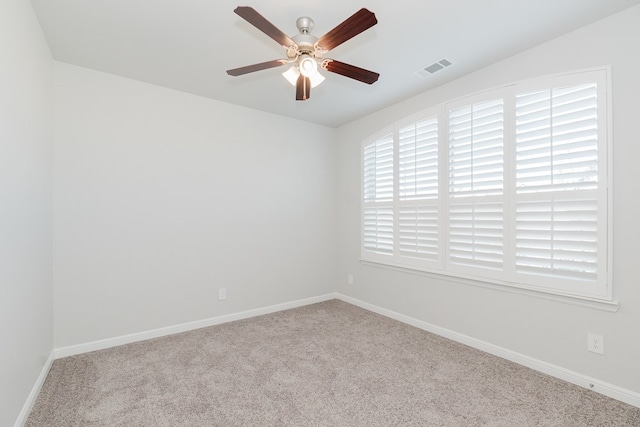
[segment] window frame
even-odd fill
[[[509,84],[442,103],[399,120],[375,133],[361,143],[361,157],[366,146],[374,142],[383,135],[392,134],[394,139],[393,168],[393,255],[385,255],[368,252],[364,249],[363,227],[361,223],[361,262],[437,277],[445,277],[459,281],[503,289],[529,292],[538,295],[558,296],[563,300],[574,300],[589,301],[606,306],[617,306],[613,299],[612,264],[613,254],[612,235],[612,137],[611,79],[610,67],[598,67],[536,78]],[[545,275],[524,274],[516,272],[515,255],[515,205],[517,197],[515,175],[515,105],[516,95],[539,89],[578,86],[580,82],[597,83],[598,163],[598,182],[596,200],[598,204],[598,274],[597,283],[590,285],[586,291],[579,292],[576,285],[563,286],[564,283],[578,283],[578,281],[559,279]],[[449,113],[452,109],[482,101],[501,98],[504,106],[503,163],[503,191],[501,196],[503,203],[504,244],[503,259],[503,268],[495,271],[451,264],[449,234],[450,209],[452,205],[449,201]],[[430,262],[400,255],[398,248],[398,209],[402,204],[399,200],[398,158],[399,129],[430,117],[436,117],[438,121],[438,211],[437,216],[439,249],[436,261]],[[361,179],[364,181],[364,159],[361,158]],[[361,222],[363,217],[365,201],[361,197]]]

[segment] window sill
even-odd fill
[[[609,312],[617,312],[619,308],[619,302],[602,300],[592,298],[575,296],[549,292],[542,290],[538,290],[529,288],[483,281],[456,276],[424,271],[405,266],[360,259],[361,264],[372,267],[388,269],[410,274],[442,280],[454,283],[480,287],[510,293],[532,296],[537,298],[599,310]]]

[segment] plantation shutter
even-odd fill
[[[599,243],[598,238],[598,110],[597,85],[593,83],[577,86],[549,89],[516,95],[516,270],[521,273],[558,277],[569,277],[593,282],[597,280]]]
[[[387,128],[362,144],[362,260],[397,267],[506,286],[590,299],[611,301],[611,242],[608,128],[610,79],[606,68],[559,75],[506,86],[439,105]]]
[[[449,170],[450,190],[451,196],[476,196],[494,194],[502,194],[503,190],[504,144],[504,108],[502,99],[482,102],[451,110],[449,116]]]
[[[364,147],[363,156],[363,200],[363,244],[364,250],[383,254],[392,255],[394,250],[393,211],[394,169],[394,156],[393,135],[389,134],[370,143]]]
[[[519,193],[587,189],[597,189],[598,170],[597,88],[595,84],[574,87],[546,90],[516,95],[516,184]]]
[[[438,123],[437,116],[402,127],[399,131],[398,141],[399,151],[399,200],[430,199],[437,198],[438,192]]]
[[[597,277],[598,230],[597,225],[597,202],[593,200],[565,199],[552,197],[546,200],[518,202],[516,206],[516,268],[517,272],[595,281]]]
[[[399,129],[398,138],[398,185],[399,189],[398,218],[398,248],[400,255],[410,257],[436,261],[438,257],[438,123],[437,116],[410,124]]]
[[[504,170],[504,107],[502,99],[495,99],[449,110],[449,225],[448,229],[449,255],[449,262],[456,265],[494,269],[501,269],[503,265],[504,229],[504,212],[503,192]]]
[[[455,203],[450,205],[449,216],[449,259],[452,264],[481,267],[491,269],[501,269],[503,265],[503,248],[504,244],[503,233],[503,203],[499,202],[495,203],[472,201],[466,201],[462,203]]]

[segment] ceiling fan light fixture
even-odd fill
[[[282,73],[286,80],[294,86],[296,86],[297,80],[300,74],[298,67],[295,65],[291,67],[286,71]]]
[[[306,77],[311,77],[318,72],[317,71],[318,66],[316,60],[311,57],[307,55],[303,55],[299,62],[299,67],[300,73]]]
[[[296,86],[299,75],[302,74],[300,70],[298,65],[294,65],[282,74],[285,78],[292,86]],[[311,88],[314,88],[320,84],[325,80],[325,77],[317,71],[313,74],[308,76],[310,80]]]
[[[301,58],[298,62],[299,73],[306,77],[310,79],[311,88],[315,87],[322,83],[326,79],[318,71],[318,64],[315,58],[305,54],[301,56]]]
[[[316,71],[317,72],[310,76],[309,77],[311,85],[311,88],[314,88],[320,84],[326,79],[323,75]]]

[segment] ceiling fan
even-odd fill
[[[251,7],[239,6],[233,11],[238,15],[281,45],[286,49],[286,59],[279,59],[227,70],[228,75],[237,76],[289,64],[293,65],[282,75],[296,86],[296,100],[307,100],[310,96],[310,89],[321,83],[325,79],[318,71],[318,67],[327,71],[335,73],[369,84],[376,82],[380,74],[332,59],[322,57],[327,52],[371,27],[377,23],[376,15],[364,7],[323,36],[318,38],[310,34],[314,24],[313,20],[308,17],[301,17],[295,22],[300,33],[290,38]]]

